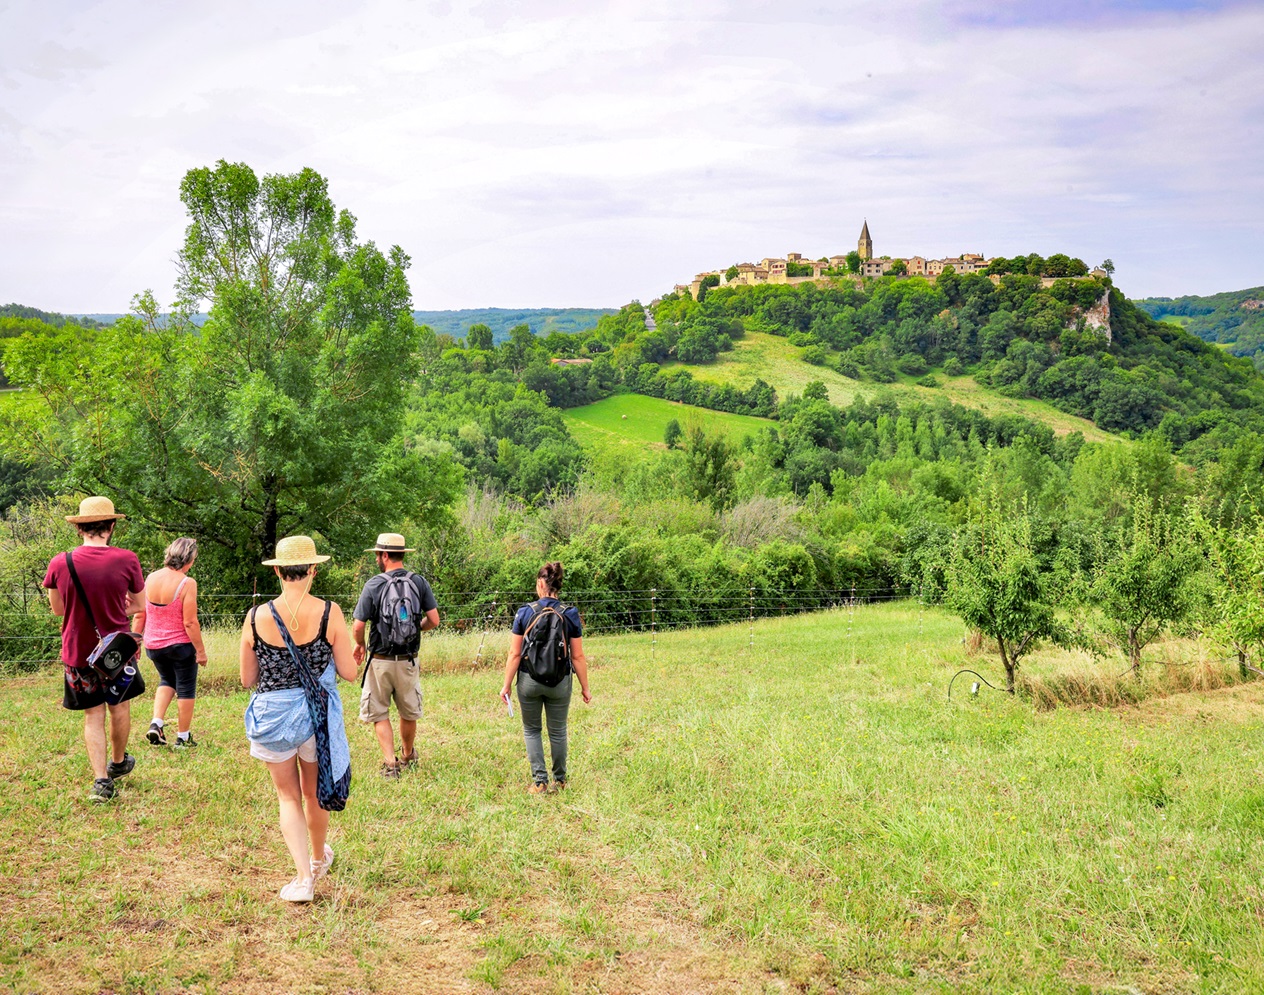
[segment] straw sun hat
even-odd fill
[[[114,505],[110,499],[102,496],[89,496],[80,501],[79,515],[65,516],[65,520],[70,523],[77,524],[101,521],[123,519],[127,516],[115,512]]]
[[[404,535],[393,533],[381,533],[377,538],[376,545],[365,550],[397,553],[400,552],[413,552],[416,548],[406,547]]]
[[[283,537],[277,544],[274,557],[263,561],[262,565],[275,566],[298,566],[319,563],[329,560],[330,556],[317,554],[313,538],[303,535]]]

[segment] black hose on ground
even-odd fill
[[[968,669],[962,669],[955,674],[949,682],[947,696],[950,701],[952,684],[961,674],[968,673],[973,675],[989,688],[1000,693],[1009,693],[1006,689],[998,688],[990,684],[982,675],[975,671]]]

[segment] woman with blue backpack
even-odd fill
[[[572,692],[573,676],[578,678],[584,703],[591,702],[587,663],[582,644],[582,621],[577,609],[559,601],[564,570],[560,562],[548,562],[538,572],[536,584],[537,600],[522,607],[515,615],[501,696],[508,706],[515,676],[528,760],[531,767],[533,783],[528,790],[532,794],[551,793],[566,788],[568,744],[567,721]],[[547,725],[552,765],[553,782],[551,787],[542,742],[542,713]]]

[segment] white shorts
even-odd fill
[[[288,761],[296,755],[303,761],[309,763],[315,763],[317,759],[316,740],[313,734],[296,749],[277,751],[269,749],[255,742],[251,741],[250,755],[265,762],[276,763]]]

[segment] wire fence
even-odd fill
[[[750,623],[753,646],[754,620],[908,598],[917,594],[906,589],[883,587],[815,588],[776,589],[735,586],[710,590],[656,589],[615,590],[605,589],[565,591],[562,601],[579,609],[586,635],[647,632],[656,647],[658,632],[689,627]],[[0,591],[0,669],[8,672],[33,670],[59,659],[61,619],[51,615],[43,599],[19,599]],[[535,591],[436,592],[442,631],[482,634],[508,629],[518,609],[536,599]],[[239,627],[251,608],[269,601],[266,593],[198,593],[199,623],[208,630]],[[337,603],[350,619],[359,592],[341,592],[322,596]]]

